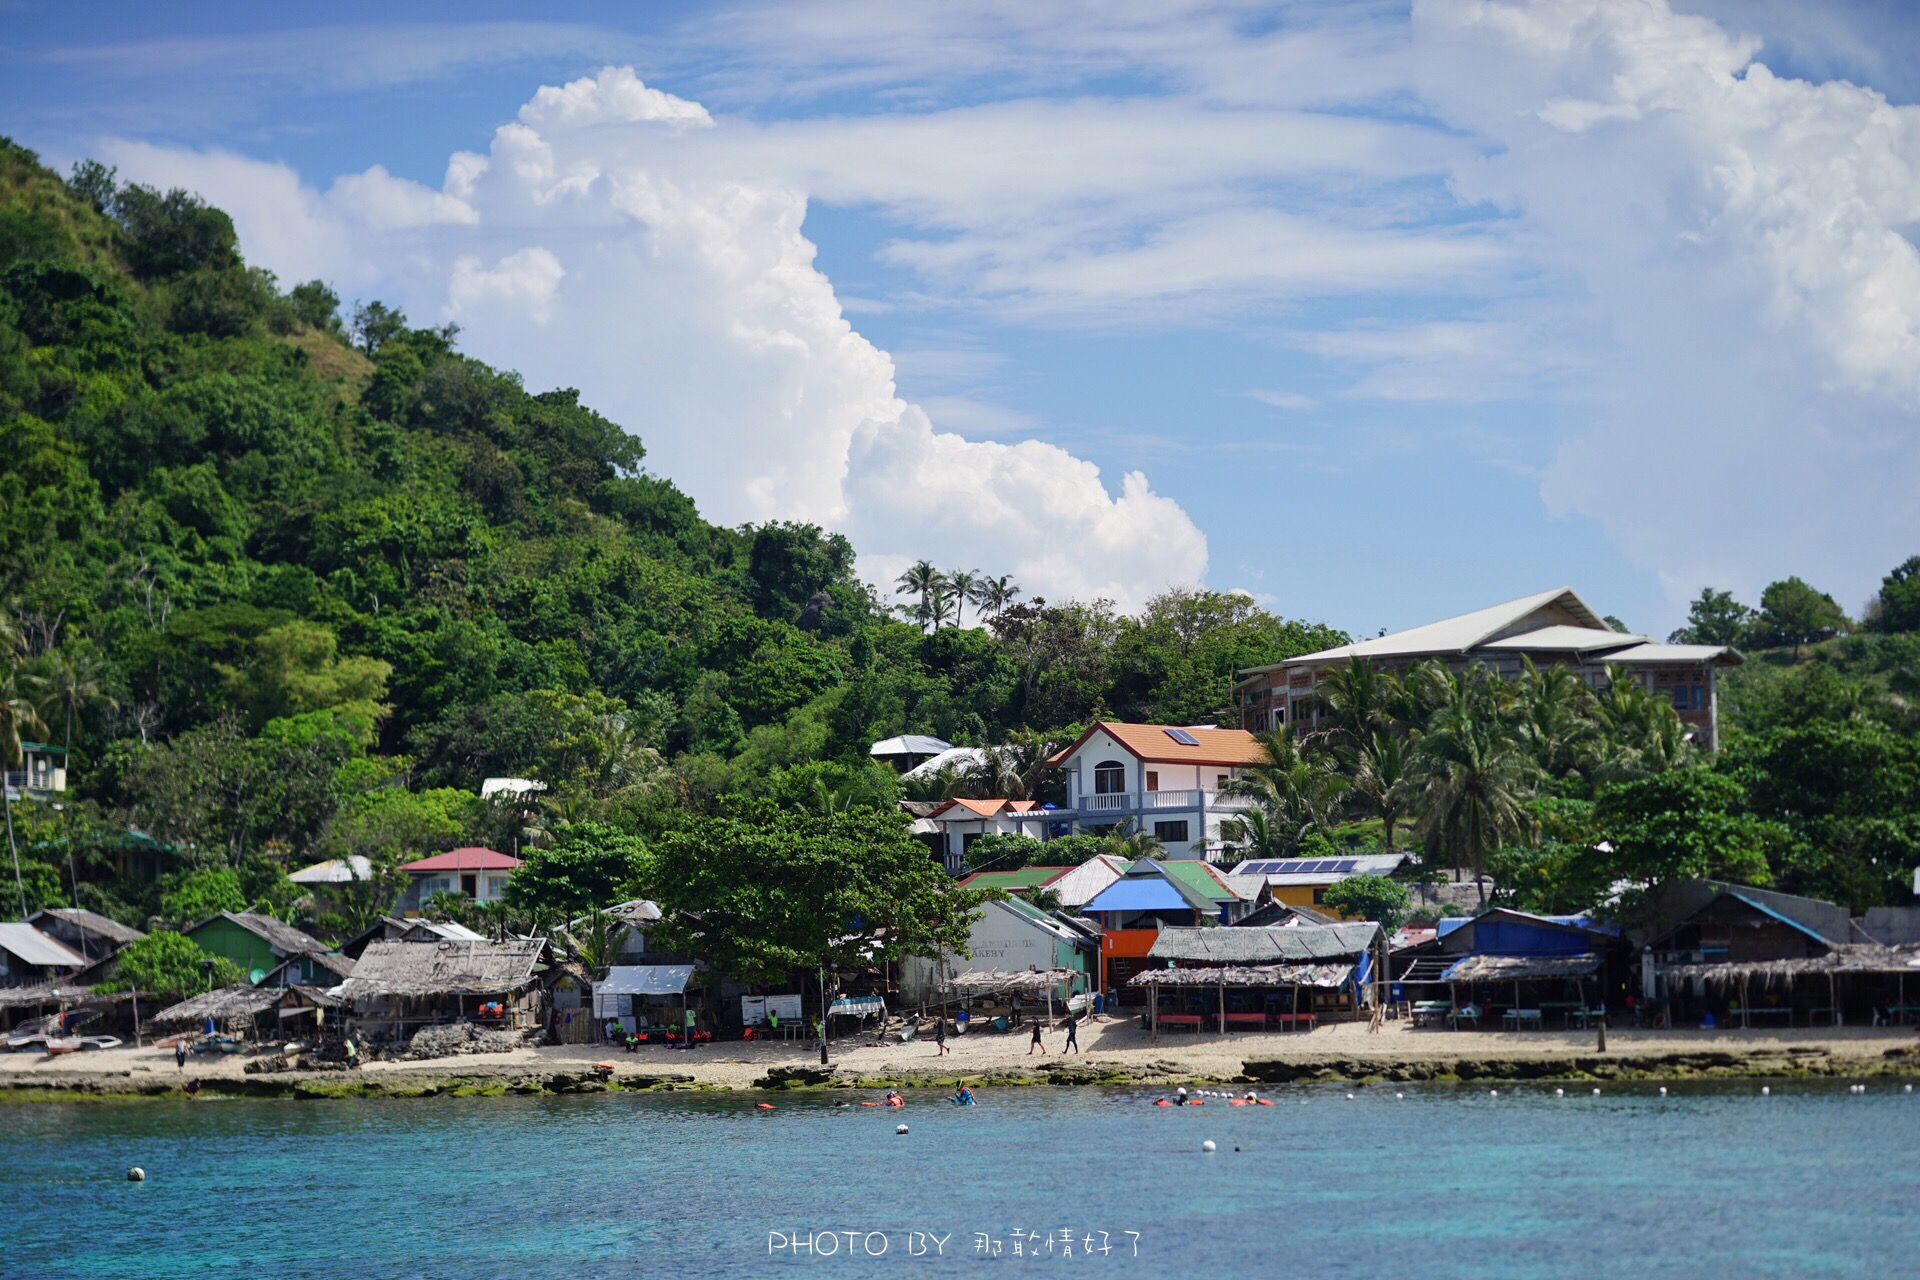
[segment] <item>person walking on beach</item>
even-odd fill
[[[1068,1052],[1080,1053],[1077,1038],[1078,1019],[1074,1013],[1070,1012],[1066,1015],[1065,1023],[1067,1035],[1063,1051],[1063,1055]]]
[[[174,1050],[174,1056],[178,1072],[184,1075],[184,1070],[188,1056],[186,1044],[184,1038],[176,1039]]]
[[[360,1065],[358,1048],[350,1035],[345,1039],[344,1050],[348,1069],[357,1069]]]
[[[1048,1053],[1042,1041],[1043,1025],[1042,1019],[1036,1018],[1032,1023],[1030,1047],[1028,1056],[1032,1056],[1035,1049],[1039,1050],[1043,1057]]]
[[[934,1032],[934,1040],[937,1050],[936,1056],[946,1055],[949,1051],[946,1042],[946,1029],[944,1016],[936,1021]]]

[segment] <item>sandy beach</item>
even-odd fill
[[[1159,1036],[1157,1041],[1129,1020],[1082,1024],[1080,1054],[1062,1054],[1064,1032],[1048,1031],[1045,1055],[1029,1051],[1028,1037],[1019,1034],[954,1036],[944,1056],[929,1041],[876,1043],[872,1037],[835,1041],[830,1049],[835,1083],[977,1079],[992,1083],[1081,1083],[1323,1078],[1488,1078],[1619,1075],[1920,1073],[1920,1038],[1912,1028],[1822,1028],[1784,1031],[1610,1030],[1604,1055],[1592,1031],[1452,1032],[1393,1022],[1373,1033],[1363,1024],[1338,1024],[1307,1032]],[[248,1055],[189,1059],[185,1073],[177,1071],[170,1048],[128,1048],[49,1056],[21,1053],[0,1055],[0,1089],[61,1084],[147,1093],[166,1082],[243,1080],[264,1085],[293,1077],[389,1084],[440,1077],[576,1077],[611,1062],[616,1085],[641,1086],[662,1075],[695,1087],[749,1089],[781,1069],[813,1071],[819,1064],[817,1045],[799,1042],[723,1042],[685,1051],[649,1046],[634,1054],[599,1046],[552,1046],[406,1062],[369,1062],[360,1072],[244,1074]]]

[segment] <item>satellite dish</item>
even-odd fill
[[[249,983],[256,986],[260,984],[266,976],[266,970],[259,968],[255,968],[250,971],[248,977]]]

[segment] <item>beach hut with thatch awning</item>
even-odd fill
[[[376,941],[368,944],[339,990],[365,1026],[408,1036],[421,1026],[467,1019],[483,1025],[525,1029],[539,1025],[541,1018],[540,976],[551,968],[546,938],[506,940]]]
[[[1842,1025],[1850,1007],[1856,1019],[1905,1023],[1920,1013],[1920,1005],[1908,1005],[1909,994],[1920,1000],[1920,943],[1894,947],[1870,943],[1832,944],[1824,955],[1785,959],[1730,961],[1674,965],[1664,971],[1669,980],[1693,981],[1728,998],[1729,1017],[1737,1016],[1743,1029],[1769,1017],[1791,1021],[1804,1009],[1809,1023],[1826,1014],[1833,1025]],[[1757,1006],[1752,1001],[1757,992],[1763,1002]]]
[[[1313,1026],[1323,1017],[1356,1016],[1372,970],[1374,950],[1380,939],[1379,926],[1369,921],[1319,926],[1299,925],[1268,928],[1163,927],[1148,954],[1148,966],[1131,976],[1127,985],[1149,993],[1148,1028],[1156,1035],[1161,1025],[1190,1027],[1197,1032],[1212,1018],[1222,1034],[1236,1026],[1255,1028]]]

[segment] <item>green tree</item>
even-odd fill
[[[295,286],[287,295],[293,311],[298,322],[311,329],[332,333],[340,330],[338,313],[341,302],[336,292],[322,280],[316,279]]]
[[[1761,885],[1770,882],[1769,853],[1785,847],[1786,829],[1747,813],[1745,796],[1738,782],[1713,770],[1683,767],[1609,788],[1599,796],[1594,815],[1601,837],[1585,854],[1575,872],[1594,886],[1622,882],[1650,889],[1679,880],[1707,877]]]
[[[568,919],[613,906],[626,899],[644,869],[645,845],[637,836],[598,822],[581,822],[570,826],[553,847],[524,850],[522,864],[509,878],[505,893],[507,904],[520,911],[547,911]]]
[[[987,834],[974,841],[965,851],[964,861],[968,871],[1010,871],[1036,865],[1049,865],[1050,844],[1031,837],[1014,834]]]
[[[678,909],[653,930],[670,949],[703,956],[722,972],[749,983],[786,980],[796,971],[840,971],[910,956],[935,957],[944,950],[965,954],[971,918],[983,895],[958,889],[906,830],[905,816],[865,810],[820,815],[734,797],[715,817],[687,822],[651,843],[644,880],[648,895]]]
[[[133,990],[146,994],[183,997],[243,982],[243,977],[232,961],[212,955],[181,934],[157,930],[146,937],[122,948],[114,957],[114,978],[96,988],[103,993]]]
[[[236,872],[230,868],[215,867],[188,872],[175,878],[162,897],[161,914],[164,919],[181,928],[186,928],[223,911],[242,912],[248,909],[249,903]]]
[[[217,666],[226,681],[235,705],[244,712],[255,730],[269,721],[315,711],[328,711],[350,727],[362,745],[373,742],[377,726],[392,709],[382,701],[392,666],[372,657],[338,655],[338,640],[328,627],[296,620],[267,630],[253,641],[251,660],[244,668]]]
[[[1669,643],[1735,646],[1747,643],[1754,621],[1754,611],[1736,601],[1731,592],[1704,587],[1700,595],[1689,606],[1687,625],[1670,633]]]
[[[1406,921],[1412,910],[1412,894],[1406,885],[1392,879],[1375,875],[1360,875],[1347,878],[1327,888],[1322,896],[1323,904],[1349,918],[1374,921],[1389,935],[1395,933]]]
[[[1324,834],[1338,824],[1340,807],[1351,785],[1336,772],[1329,757],[1306,750],[1289,724],[1259,737],[1261,758],[1222,788],[1222,794],[1251,801],[1263,818],[1259,829],[1249,826],[1244,816],[1222,826],[1223,839],[1238,846],[1271,841],[1277,854],[1291,850],[1312,833]]]
[[[1540,771],[1500,708],[1500,698],[1483,669],[1477,666],[1458,676],[1431,670],[1423,677],[1439,704],[1417,746],[1412,774],[1418,789],[1417,819],[1429,861],[1482,872],[1491,853],[1506,843],[1527,840],[1533,828],[1526,807]]]
[[[922,559],[910,566],[896,580],[896,594],[912,595],[918,598],[918,614],[924,629],[925,621],[933,617],[933,596],[944,586],[944,575],[928,561]]]
[[[1805,645],[1826,640],[1846,630],[1849,624],[1844,612],[1831,596],[1816,590],[1796,576],[1769,584],[1762,593],[1756,629],[1765,643],[1773,645],[1793,645],[1796,659]]]

